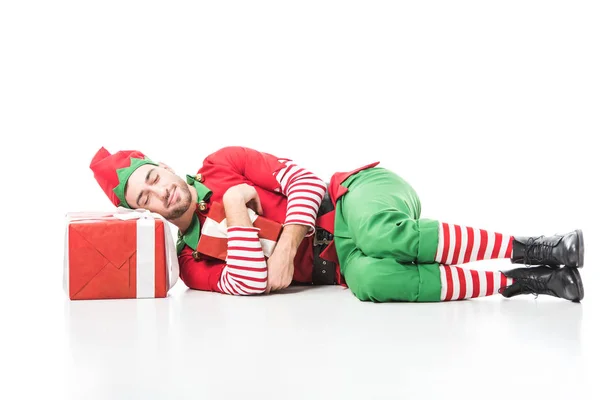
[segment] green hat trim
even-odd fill
[[[112,190],[116,195],[120,201],[119,205],[127,208],[131,208],[125,199],[125,187],[128,180],[134,171],[140,167],[147,164],[158,166],[159,165],[146,157],[142,158],[130,157],[131,162],[130,166],[122,168],[116,170],[119,182],[119,185]]]

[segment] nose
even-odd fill
[[[149,186],[148,190],[152,193],[152,195],[162,199],[166,196],[167,191],[165,186],[160,185],[151,185],[153,186]]]

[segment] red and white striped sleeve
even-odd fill
[[[252,227],[243,227],[233,226],[228,228],[228,244],[226,265],[221,274],[217,287],[223,293],[235,295],[244,295],[259,294],[265,292],[267,285],[267,265],[258,235],[260,229]]]
[[[281,193],[288,198],[286,217],[283,225],[298,224],[308,226],[309,230],[306,236],[312,235],[315,230],[315,224],[318,210],[324,197],[327,187],[325,182],[310,172],[298,166],[290,159],[279,158],[278,161],[287,166],[278,171],[275,176],[281,187]]]

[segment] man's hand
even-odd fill
[[[287,288],[292,282],[294,271],[294,259],[296,252],[288,243],[279,241],[277,244],[271,256],[268,258],[267,263],[268,274],[267,287],[265,293],[269,293],[273,291],[281,290]]]
[[[223,196],[223,202],[228,226],[236,226],[253,227],[252,223],[248,214],[247,207],[251,208],[258,214],[262,214],[262,209],[259,197],[254,187],[246,184],[241,184],[232,187],[227,190]]]
[[[302,225],[291,224],[285,226],[273,252],[267,261],[268,273],[268,280],[266,293],[287,288],[291,283],[293,279],[294,269],[294,259],[299,245],[307,233],[309,228]]]
[[[254,187],[244,183],[245,184],[240,184],[230,187],[225,193],[223,197],[223,202],[241,202],[253,210],[260,216],[263,212],[261,204],[260,199],[256,190]]]

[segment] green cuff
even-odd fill
[[[441,279],[439,265],[438,263],[434,263],[430,264],[418,265],[420,280],[419,295],[417,301],[420,302],[437,302],[441,301]]]
[[[439,237],[439,223],[437,220],[423,219],[418,220],[419,228],[419,242],[417,260],[418,264],[426,264],[434,262],[437,250]]]

